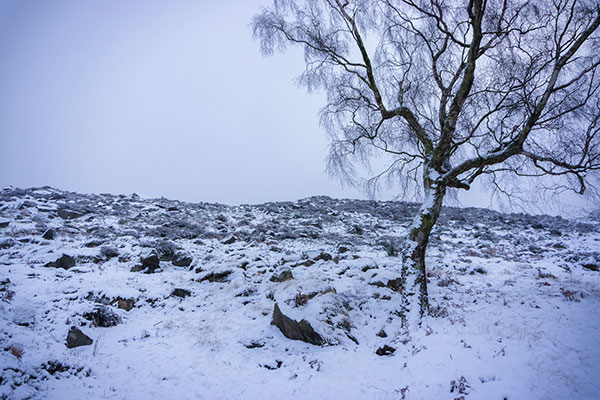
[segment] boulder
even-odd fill
[[[145,272],[151,273],[153,272],[160,267],[160,260],[156,251],[152,250],[149,254],[140,257],[140,261],[142,264],[142,269],[147,269],[147,271]]]
[[[82,332],[81,330],[74,326],[69,329],[66,341],[66,348],[72,348],[91,345],[93,342],[93,340]]]
[[[177,251],[173,256],[172,260],[172,264],[175,266],[183,267],[187,267],[191,265],[193,259],[188,253],[181,251]]]
[[[75,266],[76,262],[75,263],[75,258],[65,254],[64,253],[61,257],[56,260],[56,261],[45,264],[45,267],[54,268],[63,268],[63,269],[67,270]]]
[[[43,238],[47,240],[53,240],[55,237],[55,231],[52,229],[48,229],[43,233],[42,238]]]
[[[122,298],[119,297],[117,300],[117,307],[126,311],[129,311],[134,308],[135,304],[135,300],[134,299],[130,299]]]
[[[325,252],[321,252],[318,256],[314,258],[314,261],[321,261],[319,260],[327,261],[331,261],[332,259],[332,258],[331,254]]]
[[[177,288],[172,291],[171,296],[173,296],[183,298],[187,297],[191,295],[191,291],[187,290],[188,289]]]
[[[325,343],[324,339],[318,334],[306,320],[296,321],[288,317],[281,312],[277,303],[274,306],[271,324],[277,326],[285,337],[292,340],[298,340],[315,345],[321,345]]]
[[[116,257],[120,254],[117,248],[110,246],[102,246],[100,249],[100,255],[108,259]]]

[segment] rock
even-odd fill
[[[297,267],[302,266],[309,267],[315,264],[316,263],[312,260],[307,260],[303,262],[301,262],[293,266],[294,268]]]
[[[157,268],[160,266],[160,260],[156,252],[156,251],[153,250],[149,255],[144,256],[139,259],[144,266]]]
[[[76,263],[74,258],[68,255],[64,254],[60,257],[56,261],[45,264],[45,267],[54,268],[63,268],[63,269],[67,270],[75,266]]]
[[[381,329],[376,335],[379,337],[384,338],[388,336],[384,329]]]
[[[332,258],[331,254],[325,252],[321,252],[314,260],[315,261],[323,260],[324,261],[331,261],[332,259]]]
[[[271,324],[277,326],[285,337],[292,340],[298,340],[315,345],[321,345],[325,343],[324,339],[313,329],[309,322],[304,319],[298,322],[288,317],[281,312],[277,303],[274,306]]]
[[[41,237],[47,240],[52,240],[55,238],[55,234],[56,234],[54,230],[52,229],[47,229]]]
[[[261,348],[265,346],[265,342],[263,341],[251,341],[250,343],[245,345],[246,348],[251,349],[257,348]]]
[[[107,259],[113,258],[118,256],[119,255],[119,251],[115,247],[109,246],[102,246],[100,249],[100,255],[104,256]]]
[[[199,280],[201,282],[207,281],[212,282],[217,282],[222,283],[227,282],[227,280],[228,276],[234,271],[227,270],[229,271],[225,271],[217,273],[209,273]]]
[[[259,364],[260,367],[263,367],[269,370],[275,370],[279,368],[283,365],[283,362],[279,360],[275,360],[275,364]]]
[[[237,238],[235,236],[231,236],[231,237],[223,242],[223,244],[230,245],[228,244],[232,244],[237,241]]]
[[[137,238],[139,237],[139,233],[134,229],[126,229],[121,232],[120,236],[129,236]]]
[[[79,211],[63,208],[59,208],[58,211],[58,215],[63,219],[67,220],[79,218],[87,214],[87,212],[83,211]]]
[[[396,350],[396,349],[388,345],[384,345],[384,346],[379,348],[376,350],[376,354],[379,356],[385,356],[393,354]]]
[[[117,307],[126,311],[129,311],[134,308],[135,304],[135,303],[134,299],[130,299],[120,298],[120,296],[117,300]]]
[[[357,235],[363,235],[364,231],[359,225],[354,225],[352,229],[351,229],[349,233]]]
[[[17,241],[12,238],[2,238],[4,239],[0,239],[0,249],[7,249],[12,247],[18,243]]]
[[[42,368],[46,371],[51,375],[55,375],[57,373],[67,372],[68,371],[72,369],[73,368],[69,366],[58,361],[52,360],[50,360],[42,365]]]
[[[68,348],[72,348],[91,345],[93,342],[93,340],[82,332],[81,330],[74,326],[69,329],[66,341],[66,345]]]
[[[160,267],[160,260],[156,251],[152,250],[150,253],[145,256],[140,257],[140,263],[141,261],[143,267],[147,268],[146,272],[151,273],[153,272]]]
[[[171,296],[175,296],[178,297],[183,298],[187,297],[191,295],[191,291],[185,289],[177,288],[172,291]]]
[[[175,255],[177,251],[177,247],[175,243],[170,241],[166,240],[159,243],[156,247],[159,257],[161,261],[171,261]]]
[[[98,306],[91,312],[83,314],[84,318],[99,327],[110,327],[118,325],[121,321],[121,317],[110,308],[106,306]]]
[[[174,254],[172,261],[172,265],[182,267],[187,267],[191,265],[193,259],[188,253],[180,251],[179,251]]]
[[[84,243],[84,246],[90,248],[98,247],[98,246],[102,245],[105,241],[102,239],[93,239]]]
[[[280,270],[280,271],[275,273],[271,276],[270,281],[275,282],[282,282],[293,279],[293,275],[291,270],[289,267],[285,267]]]
[[[598,272],[599,270],[600,272],[600,267],[598,264],[590,263],[584,263],[586,264],[582,264],[582,267],[589,270]]]
[[[385,269],[380,269],[377,267],[368,266],[361,269],[365,272],[375,268],[376,270],[369,280],[369,285],[380,287],[384,287],[393,290],[391,291],[401,292],[403,284],[403,279],[393,272]]]
[[[5,228],[9,226],[10,222],[11,221],[5,220],[0,220],[0,228]]]
[[[136,265],[132,267],[131,266],[130,272],[139,272],[144,270],[148,267],[141,265]]]

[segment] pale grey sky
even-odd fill
[[[135,192],[149,196],[163,196],[194,201],[215,201],[233,204],[298,198],[318,194],[357,197],[359,192],[343,188],[324,174],[325,136],[318,126],[317,113],[323,99],[297,87],[293,80],[303,69],[303,57],[299,52],[263,59],[251,36],[250,19],[259,9],[261,2],[240,0],[236,1],[37,1],[3,0],[0,4],[0,139],[0,184],[20,186],[49,185],[74,191],[128,193]]]
[[[303,57],[298,49],[264,59],[251,35],[250,19],[271,0],[186,1],[182,0],[156,1],[0,0],[0,186],[14,185],[20,187],[49,185],[63,189],[84,192],[137,193],[149,197],[162,196],[190,201],[206,201],[234,204],[296,199],[312,195],[364,198],[364,194],[352,188],[344,188],[325,174],[326,135],[318,125],[318,110],[325,103],[321,94],[309,94],[293,82],[303,69]],[[490,201],[476,192],[462,197],[464,204],[486,206]]]

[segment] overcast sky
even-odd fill
[[[148,196],[163,196],[194,201],[217,201],[231,204],[297,198],[317,194],[358,197],[358,191],[344,191],[324,174],[325,136],[318,126],[317,115],[322,99],[298,88],[292,79],[302,71],[302,57],[298,52],[267,59],[260,55],[249,28],[250,19],[259,10],[260,2],[252,1],[41,1],[2,0],[0,4],[0,125],[2,140],[0,151],[0,184],[20,186],[49,185],[70,190],[89,192],[139,193]]]
[[[163,196],[188,201],[206,201],[234,204],[296,199],[321,194],[337,197],[365,198],[364,194],[352,188],[344,188],[325,174],[326,134],[318,125],[318,110],[324,103],[323,95],[309,94],[293,82],[303,69],[303,58],[299,49],[264,59],[251,35],[250,20],[267,1],[228,0],[224,1],[155,1],[1,0],[0,9],[0,186],[27,187],[49,185],[63,189],[84,192],[136,193],[149,197]],[[471,194],[463,199],[464,204],[487,206],[489,202],[484,195]]]

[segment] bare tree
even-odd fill
[[[504,176],[530,177],[542,180],[548,189],[559,190],[567,188],[582,194],[591,182],[591,174],[600,169],[600,3],[596,0],[550,0],[541,2],[513,0],[275,0],[273,6],[263,10],[253,19],[253,33],[259,39],[264,55],[296,44],[304,49],[306,68],[299,80],[309,88],[324,89],[328,98],[320,118],[332,137],[328,167],[344,178],[352,179],[356,162],[385,154],[391,162],[383,172],[405,188],[420,187],[424,200],[408,232],[402,255],[402,275],[400,282],[407,312],[424,314],[428,309],[425,262],[425,253],[431,231],[438,218],[445,195],[451,189],[468,189],[477,177],[487,176],[502,190],[501,181]]]

